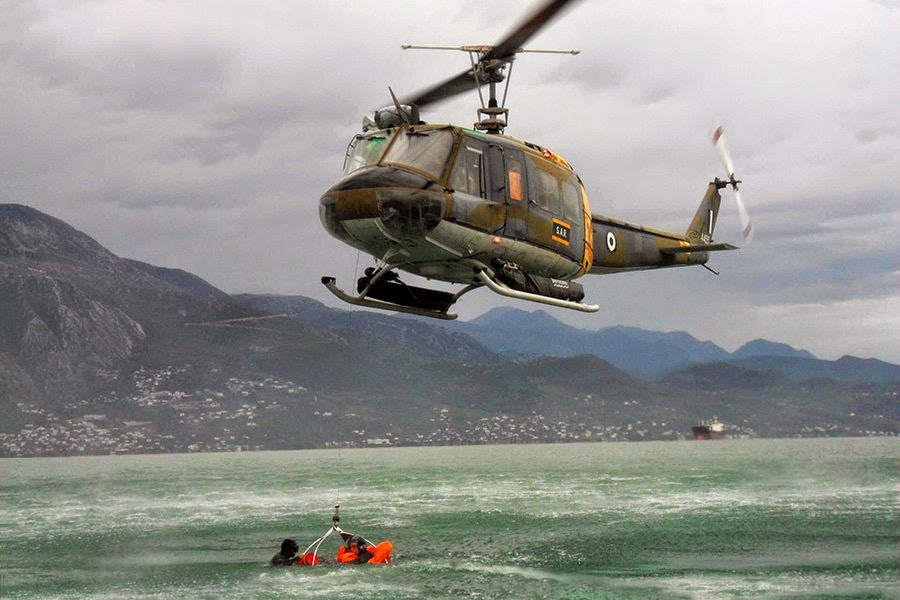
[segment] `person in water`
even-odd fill
[[[281,544],[281,548],[279,552],[273,556],[269,563],[273,566],[289,566],[295,564],[298,559],[297,554],[299,550],[298,544],[292,539],[284,539]]]
[[[361,536],[353,536],[348,539],[345,546],[341,546],[338,551],[337,559],[338,563],[343,563],[364,564],[362,563],[374,564],[391,563],[391,556],[392,546],[391,542],[385,540],[376,545],[370,546]]]
[[[321,563],[321,558],[312,552],[308,552],[302,556],[298,555],[299,547],[297,543],[291,539],[284,539],[281,545],[281,550],[273,556],[269,563],[273,566],[288,566],[297,565],[314,566]]]

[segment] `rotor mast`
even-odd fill
[[[474,125],[475,129],[494,134],[502,134],[508,123],[509,110],[506,104],[513,63],[516,54],[521,53],[567,54],[576,55],[581,51],[576,49],[565,50],[551,49],[515,49],[501,57],[493,57],[497,46],[483,45],[451,46],[402,44],[401,49],[454,50],[468,52],[472,68],[469,72],[473,76],[475,88],[479,95],[481,106],[477,110],[478,120]],[[506,82],[501,101],[497,101],[497,84]],[[484,85],[488,85],[488,99],[486,103],[482,89]]]

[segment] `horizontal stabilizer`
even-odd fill
[[[738,249],[738,247],[728,243],[716,243],[714,244],[698,244],[660,248],[661,254],[671,255],[695,252],[706,252],[732,250]]]

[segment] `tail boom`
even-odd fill
[[[594,243],[594,261],[589,273],[600,274],[706,264],[710,252],[735,249],[731,244],[713,243],[713,234],[721,200],[719,192],[721,182],[715,181],[709,184],[697,210],[685,234],[679,234],[596,215],[592,216]]]

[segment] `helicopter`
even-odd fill
[[[484,287],[502,296],[585,312],[597,312],[600,306],[584,303],[584,287],[574,280],[585,275],[699,265],[719,274],[706,265],[710,252],[738,249],[732,244],[712,241],[723,188],[733,187],[745,240],[749,242],[753,229],[743,203],[722,128],[717,126],[712,138],[724,164],[727,178],[710,182],[684,234],[661,230],[593,213],[581,178],[564,158],[546,147],[504,135],[509,113],[506,101],[513,60],[526,51],[577,54],[579,50],[531,50],[521,47],[571,0],[547,0],[538,6],[513,31],[495,45],[449,47],[402,45],[403,49],[461,50],[469,54],[471,68],[400,101],[389,87],[392,104],[363,119],[363,131],[355,135],[346,151],[342,178],[320,197],[319,214],[324,227],[333,237],[377,259],[356,282],[356,294],[343,291],[332,276],[321,277],[323,285],[338,298],[352,305],[444,319],[455,319],[457,315],[448,311],[465,293]],[[419,117],[421,108],[475,88],[480,96],[479,120],[472,128],[422,122]],[[455,293],[410,285],[400,280],[400,271],[465,287]],[[501,101],[497,100],[498,84],[506,82]],[[487,102],[482,87],[488,86]]]

